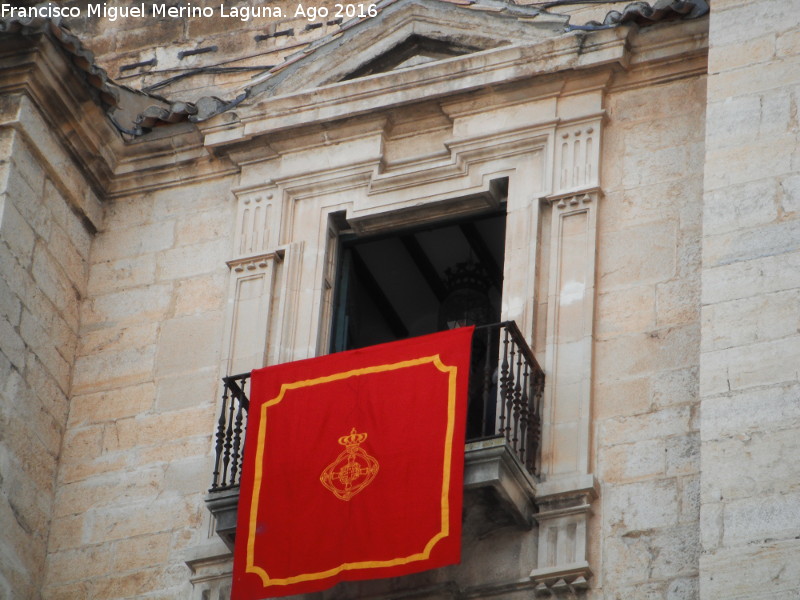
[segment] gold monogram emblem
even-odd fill
[[[357,433],[355,426],[348,435],[339,437],[338,443],[345,446],[345,450],[330,464],[326,467],[320,476],[320,482],[339,499],[347,501],[368,486],[374,479],[379,469],[378,461],[359,446],[368,438],[368,433]]]

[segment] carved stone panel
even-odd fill
[[[592,364],[592,350],[597,210],[598,190],[594,189],[580,194],[550,197],[546,200],[553,204],[550,243],[550,284],[547,323],[547,350],[545,371],[548,375],[545,406],[544,453],[549,460],[544,462],[549,478],[588,473],[589,463],[589,431]]]
[[[573,190],[579,190],[598,186],[599,155],[600,139],[599,119],[591,122],[559,127],[556,134],[554,153],[555,166],[554,171],[554,187],[556,193],[562,193]]]
[[[269,252],[276,244],[280,222],[281,210],[277,200],[278,190],[268,190],[260,189],[256,191],[239,194],[234,242],[234,256],[237,258],[257,255]]]
[[[231,279],[229,293],[229,314],[227,339],[225,357],[225,373],[236,374],[246,372],[264,365],[267,351],[266,342],[268,334],[275,268],[282,259],[281,253],[269,253],[250,258],[231,261],[228,264],[231,269]]]

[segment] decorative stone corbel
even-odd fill
[[[226,600],[230,598],[232,566],[232,556],[228,548],[224,546],[221,540],[215,540],[208,544],[189,549],[185,558],[185,563],[191,571],[190,581],[192,585],[191,600]]]
[[[582,597],[581,593],[588,588],[588,582],[583,576],[579,576],[568,583],[564,578],[558,580],[550,586],[544,583],[539,583],[534,589],[534,595],[538,598],[559,598],[576,599]]]
[[[599,487],[592,474],[541,484],[536,500],[539,511],[533,516],[539,525],[538,566],[530,574],[531,579],[538,584],[535,589],[537,597],[569,598],[578,597],[578,593],[587,588],[592,574],[587,555],[588,543],[587,531],[588,521],[592,513],[591,502],[599,495]]]

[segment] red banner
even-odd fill
[[[472,328],[465,328],[266,368],[253,371],[234,558],[232,600],[252,600],[312,592],[331,587],[339,581],[393,577],[458,563],[460,554],[465,419]]]

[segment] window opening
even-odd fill
[[[505,209],[465,220],[445,221],[377,236],[362,237],[341,233],[331,351],[348,350],[434,332],[447,328],[471,324],[480,325],[498,322],[500,317],[505,237]]]

